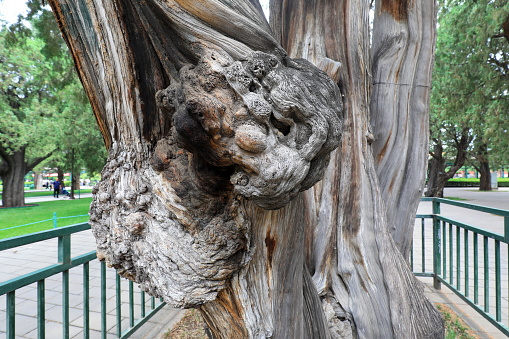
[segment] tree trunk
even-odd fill
[[[491,173],[489,164],[489,160],[487,148],[487,145],[483,144],[479,149],[478,159],[479,163],[480,182],[479,191],[492,191],[491,182]]]
[[[75,199],[75,190],[79,190],[80,188],[80,173],[78,172],[76,173],[72,173],[72,176],[71,174],[72,179],[70,187],[70,199]]]
[[[425,192],[425,196],[430,197],[443,197],[443,190],[448,180],[454,177],[458,170],[465,164],[467,157],[467,150],[472,138],[469,134],[469,129],[463,129],[459,138],[455,135],[455,148],[456,152],[454,162],[446,172],[445,167],[445,163],[446,159],[442,156],[444,152],[441,140],[435,140],[434,150],[432,157],[427,191]]]
[[[372,66],[372,77],[373,91],[370,103],[371,126],[374,139],[372,144],[376,171],[379,179],[380,187],[386,210],[389,230],[398,248],[405,258],[409,261],[416,212],[424,189],[428,156],[429,114],[429,100],[431,92],[431,80],[436,40],[436,2],[432,0],[410,2],[401,0],[397,1],[382,0],[376,2],[373,27]]]
[[[10,154],[2,151],[2,157],[6,166],[4,166],[0,172],[3,184],[2,199],[2,205],[5,207],[17,207],[25,205],[24,194],[24,178],[26,173],[25,164],[25,148],[21,148],[17,151]]]
[[[431,197],[443,197],[443,191],[445,184],[444,180],[442,179],[445,172],[445,158],[442,156],[443,150],[442,144],[437,142],[434,146],[434,150],[431,158],[429,167],[428,176],[427,189],[424,196]]]
[[[76,190],[80,189],[80,172],[76,172],[72,174],[72,187],[75,191]]]
[[[43,180],[42,173],[38,173],[34,172],[34,188],[39,190],[42,189],[43,189]]]
[[[63,169],[59,168],[57,170],[57,176],[58,182],[59,180],[62,184],[61,187],[63,187],[64,177],[64,173]]]
[[[271,3],[275,40],[257,1],[184,0],[108,1],[51,0],[50,2],[75,61],[110,153],[99,184],[95,186],[89,219],[98,242],[98,256],[150,292],[179,307],[199,307],[215,338],[440,338],[444,335],[441,318],[432,304],[428,302],[390,236],[369,140],[370,69],[368,19],[369,2],[332,1]],[[310,33],[313,26],[317,33],[330,32],[332,46],[320,40],[328,34],[309,35],[318,62],[340,86],[308,62],[290,56],[309,56],[286,44]],[[303,17],[311,18],[306,32],[291,28],[287,40],[278,28],[295,23],[303,27]],[[325,174],[326,180],[310,193],[302,194]],[[291,52],[289,58],[277,40]],[[330,54],[318,50],[331,47]],[[340,149],[330,154],[341,143]]]
[[[432,305],[427,301],[389,235],[370,144],[373,140],[368,120],[369,116],[370,79],[369,60],[368,3],[343,1],[303,1],[294,3],[278,2],[271,7],[271,25],[277,38],[282,40],[282,46],[294,57],[304,57],[315,63],[337,81],[344,95],[344,127],[342,143],[339,150],[335,152],[322,182],[306,193],[308,224],[306,230],[306,244],[307,262],[325,310],[334,309],[328,318],[331,332],[341,333],[339,337],[348,337],[344,332],[346,328],[355,336],[363,338],[386,338],[443,337],[441,319]],[[431,54],[423,56],[417,79],[429,86],[430,66],[434,42],[434,2],[426,2],[429,8],[415,4],[427,23],[424,44]],[[400,151],[409,147],[409,152],[419,152],[419,162],[427,157],[427,118],[418,117],[414,123],[419,133],[406,135],[406,140],[393,139]],[[403,209],[412,216],[412,225],[420,195],[418,187],[422,189],[425,164],[418,170],[421,182],[409,186],[409,195],[414,196],[411,203]],[[427,89],[416,95],[415,100],[426,107],[429,94]],[[398,111],[402,120],[414,113],[407,107]],[[399,227],[412,235],[408,220]],[[396,96],[392,94],[398,86],[394,86],[383,93],[391,98]],[[370,100],[376,108],[379,93]],[[377,108],[377,114],[395,114]],[[377,26],[383,36],[383,25]],[[401,305],[405,305],[405,311],[401,311]],[[395,291],[406,291],[402,295]],[[416,8],[411,8],[412,16]],[[421,112],[426,116],[428,110]]]

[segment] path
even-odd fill
[[[482,338],[508,338],[486,320],[445,286],[443,284],[441,292],[432,288],[432,279],[426,278],[418,278],[426,284],[426,293],[432,301],[446,304],[460,315],[468,325],[477,330],[477,334]],[[482,192],[475,188],[445,188],[444,197],[453,197],[466,199],[462,202],[502,209],[509,210],[509,188],[500,188],[491,192]],[[441,214],[455,220],[459,221],[500,234],[504,234],[504,221],[503,217],[449,205],[441,204]],[[508,245],[501,244],[502,315],[503,323],[509,323],[509,314]],[[421,247],[421,223],[417,220],[414,235],[414,271],[420,271],[422,267],[420,259]],[[426,271],[432,271],[432,247],[431,221],[426,221],[426,240],[425,244],[426,262]],[[488,267],[490,271],[490,312],[495,315],[494,286],[495,269],[494,256],[491,253]],[[479,237],[479,299],[483,305],[484,292],[483,269],[484,265],[482,260],[483,246],[483,239]],[[431,202],[421,202],[417,214],[431,214],[432,209]],[[471,256],[468,261],[470,274],[469,281],[469,295],[473,297],[473,261]],[[453,285],[457,284],[456,269],[456,260],[454,256],[453,265]],[[460,266],[463,275],[464,269],[464,253],[460,257]],[[465,284],[464,276],[460,275],[460,285],[463,292]],[[460,243],[462,247],[464,243],[463,231],[460,235]],[[489,247],[493,252],[493,244],[490,240]],[[469,240],[471,250],[473,247],[471,236]],[[456,230],[453,226],[453,232],[454,238]],[[449,256],[447,265],[449,274]]]
[[[0,251],[0,282],[6,281],[48,266],[57,263],[57,239],[49,240],[4,251]],[[16,338],[37,338],[37,284],[32,284],[16,291]],[[58,274],[45,280],[46,296],[46,338],[62,338],[62,276]],[[83,333],[83,280],[82,266],[70,269],[70,338],[83,338]],[[182,315],[182,311],[166,305],[130,337],[133,338],[160,338]],[[101,338],[100,276],[100,264],[98,260],[90,262],[90,338]],[[115,270],[107,268],[107,318],[108,338],[115,338],[116,328],[116,299]],[[90,230],[71,235],[71,256],[75,257],[95,250],[95,241]],[[122,279],[122,332],[128,327],[129,320],[128,297],[128,283],[127,279]],[[6,338],[6,296],[2,295],[0,299],[0,339]],[[135,286],[135,319],[139,318],[141,313],[140,289]],[[27,203],[57,200],[52,196],[44,197],[25,198]],[[146,313],[150,310],[150,297],[146,294]],[[81,197],[87,197],[84,193]]]

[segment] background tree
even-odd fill
[[[107,155],[103,139],[99,131],[90,105],[82,86],[77,77],[74,77],[74,81],[59,92],[61,116],[59,120],[55,122],[60,128],[59,139],[58,143],[59,151],[54,154],[48,164],[50,167],[62,169],[63,171],[72,173],[72,184],[70,188],[70,192],[71,198],[74,198],[74,190],[79,189],[80,173],[84,168],[91,176],[101,171],[106,161]]]
[[[432,1],[376,1],[372,52],[370,48],[369,1],[272,1],[270,30],[257,1],[95,1],[51,0],[51,6],[72,53],[110,154],[99,185],[95,187],[90,219],[98,244],[98,256],[149,291],[180,307],[199,307],[215,338],[271,337],[304,338],[441,338],[444,334],[441,317],[427,300],[390,234],[387,217],[392,210],[395,187],[408,199],[402,206],[406,213],[415,212],[423,182],[402,185],[400,172],[411,173],[407,164],[427,158],[427,107],[435,32],[434,24],[435,6]],[[394,235],[408,231],[411,223],[390,224]],[[403,163],[392,162],[396,149],[409,155]],[[325,180],[307,194],[297,193],[313,185],[325,173]],[[375,165],[372,146],[374,142],[388,143],[375,151],[379,164]],[[326,71],[330,78],[306,61],[292,57],[304,57]],[[408,238],[400,237],[399,248],[408,249]],[[382,115],[371,131],[370,110],[373,118]],[[331,165],[327,166],[328,154],[340,142],[340,148],[330,155]],[[399,120],[411,122],[408,130]]]
[[[51,10],[43,7],[40,1],[28,1],[28,5],[30,10],[26,17],[20,17],[18,22],[8,27],[3,27],[1,35],[2,43],[0,71],[3,78],[1,92],[3,99],[0,105],[0,152],[2,160],[1,172],[3,183],[3,206],[24,206],[24,176],[43,161],[52,158],[49,164],[70,170],[70,155],[68,161],[63,155],[70,154],[71,149],[75,149],[76,161],[76,173],[79,177],[80,168],[84,167],[97,172],[104,163],[106,158],[103,143],[96,126],[90,106],[77,77],[67,47],[62,39]]]
[[[439,23],[437,48],[431,105],[432,119],[431,131],[433,144],[438,150],[446,148],[443,143],[447,143],[447,148],[455,148],[457,156],[455,160],[448,160],[454,164],[447,172],[433,166],[439,162],[434,161],[441,156],[431,150],[433,156],[427,196],[441,196],[445,182],[455,174],[466,161],[477,169],[481,175],[480,190],[491,190],[491,183],[489,154],[493,151],[500,155],[507,154],[508,135],[506,126],[508,107],[509,62],[509,44],[504,26],[509,16],[509,4],[505,1],[484,1],[466,2],[465,1],[440,1]],[[443,174],[434,177],[438,172]]]
[[[55,128],[46,117],[58,115],[51,98],[53,87],[47,80],[52,71],[51,62],[41,52],[44,42],[37,38],[27,28],[13,27],[9,29],[4,26],[0,32],[0,75],[2,79],[0,86],[0,152],[1,158],[0,173],[3,183],[2,205],[8,207],[24,205],[24,176],[42,161],[51,155],[55,148]]]

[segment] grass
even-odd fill
[[[201,315],[198,310],[193,309],[189,309],[186,313],[184,317],[170,330],[164,335],[163,339],[209,339],[205,332],[204,325],[204,321]]]
[[[45,191],[26,192],[25,193],[25,198],[30,197],[50,196],[53,195],[53,190],[43,190]],[[81,189],[80,192],[81,194],[90,193],[92,192],[92,189]],[[75,196],[79,195],[78,194],[78,190],[75,190]],[[69,191],[70,193],[70,189],[69,188],[65,188]],[[0,194],[0,199],[2,196],[2,194]]]
[[[37,203],[37,206],[31,206],[16,208],[0,208],[0,239],[2,239],[36,232],[53,228],[53,221],[51,220],[36,224],[22,227],[5,230],[4,229],[12,227],[54,218],[52,213],[57,212],[57,218],[81,215],[87,215],[83,217],[60,219],[56,220],[59,227],[88,221],[88,211],[92,198],[82,198],[84,199],[66,200],[60,200]]]
[[[441,312],[444,318],[445,326],[445,339],[480,339],[451,309],[446,306],[442,304],[437,303],[436,305],[437,309]]]
[[[462,198],[458,197],[443,197],[446,199],[457,201],[466,201],[467,199]]]

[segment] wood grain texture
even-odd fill
[[[330,64],[338,65],[330,75],[335,76],[344,96],[344,128],[340,150],[336,151],[322,181],[305,193],[307,223],[306,236],[306,258],[315,284],[324,304],[331,331],[340,338],[352,336],[362,338],[443,338],[443,324],[440,316],[429,301],[424,297],[422,288],[413,276],[389,233],[385,206],[375,165],[371,144],[374,139],[369,121],[370,113],[370,102],[376,102],[378,96],[371,97],[371,62],[369,44],[368,1],[318,1],[274,1],[271,7],[271,24],[276,36],[281,39],[281,43],[291,56],[308,58],[331,72]],[[389,103],[395,97],[386,92],[386,99]],[[394,65],[389,63],[377,67],[388,67]],[[422,148],[426,143],[417,138]],[[401,164],[394,164],[394,169],[399,169]],[[415,187],[409,187],[409,191],[415,193]]]
[[[148,291],[180,307],[199,307],[216,338],[443,338],[440,316],[427,300],[389,234],[385,206],[376,171],[369,119],[372,80],[368,24],[368,1],[353,0],[279,1],[271,2],[273,38],[257,1],[103,0],[49,0],[69,46],[110,153],[100,184],[95,187],[90,219],[98,244],[98,255]],[[325,173],[326,179],[305,194],[297,192],[313,185]],[[292,58],[305,58],[321,67],[324,72],[315,69],[310,62]],[[330,153],[340,143],[340,149]]]
[[[415,215],[424,188],[428,156],[429,116],[429,98],[431,91],[431,79],[436,39],[436,1],[408,1],[384,0],[376,3],[373,32],[372,58],[373,62],[373,91],[370,103],[371,126],[374,137],[373,148],[377,174],[379,179],[391,234],[403,256],[409,261]]]
[[[51,4],[76,63],[81,80],[93,104],[94,111],[109,149],[109,157],[99,184],[95,187],[90,219],[98,246],[98,257],[118,269],[122,275],[137,282],[147,291],[179,307],[199,307],[216,337],[329,338],[324,312],[304,262],[304,202],[298,192],[308,188],[321,178],[329,160],[329,154],[340,143],[342,102],[339,88],[326,74],[307,61],[290,59],[272,36],[258,3],[254,1],[162,1],[51,0]],[[289,207],[271,211],[259,208],[276,209],[288,203],[295,195]]]

